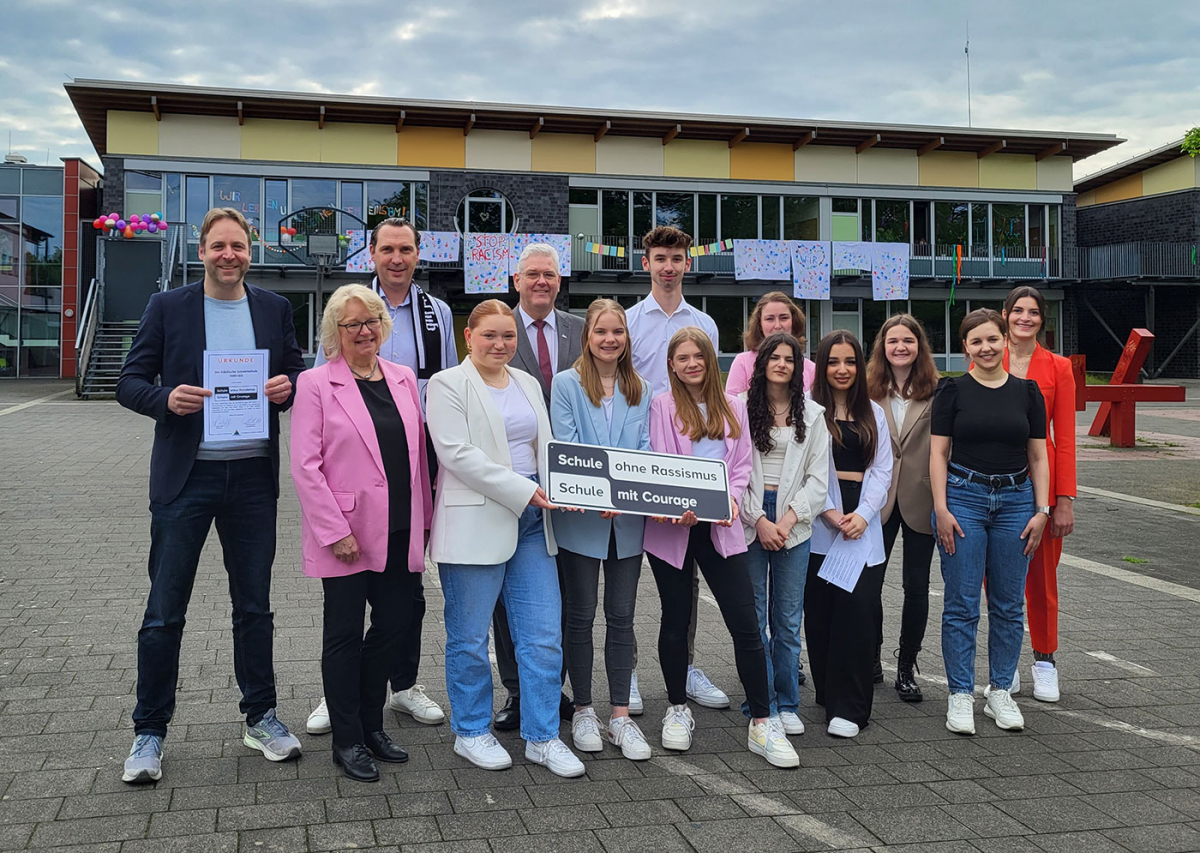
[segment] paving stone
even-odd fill
[[[625,827],[596,830],[595,835],[603,846],[606,853],[644,853],[649,850],[658,853],[693,853],[696,849],[685,839],[675,825]]]
[[[152,815],[149,832],[149,836],[162,838],[210,833],[216,832],[217,809],[200,809],[188,811],[162,811]]]
[[[1117,827],[1122,825],[1120,820],[1093,807],[1080,798],[1068,796],[1047,796],[1034,799],[996,802],[998,808],[1036,833],[1077,832]]]
[[[447,796],[450,807],[445,810],[457,813],[473,813],[511,809],[532,809],[534,804],[525,788],[515,787],[462,790],[449,792]]]
[[[450,840],[477,838],[490,838],[511,835],[524,835],[529,833],[515,810],[503,810],[476,814],[447,814],[434,816],[443,839]]]
[[[1127,853],[1124,848],[1097,832],[1081,832],[1045,833],[1029,837],[1039,849],[1051,853]]]
[[[490,846],[495,853],[591,853],[602,849],[599,841],[591,831],[572,831],[514,837],[494,838],[490,840]]]
[[[798,849],[804,851],[827,850],[855,850],[878,844],[879,840],[849,814],[836,812],[782,816],[774,819],[776,823],[786,831]]]
[[[376,842],[383,845],[404,845],[418,843],[442,841],[442,837],[435,819],[435,817],[411,817],[373,820]]]
[[[237,853],[239,846],[238,834],[230,832],[174,838],[141,839],[123,842],[120,853],[205,853],[209,850],[213,853]],[[264,845],[253,849],[258,850],[271,849]],[[305,848],[294,848],[301,851]]]
[[[144,837],[150,820],[149,815],[130,815],[128,816],[104,817],[57,821],[39,824],[29,843],[29,847],[60,846],[75,844],[88,844],[139,838]]]
[[[668,800],[650,800],[652,801],[613,803],[601,803],[598,807],[610,826],[617,827],[656,826],[683,822],[694,818],[679,807],[681,803]],[[702,801],[707,798],[695,798]]]
[[[1028,828],[1002,812],[990,803],[964,803],[941,806],[944,812],[977,835],[985,837],[1022,835],[1028,832]]]
[[[454,810],[447,792],[433,791],[435,792],[406,793],[388,795],[387,799],[392,817],[400,817],[441,814],[448,813]],[[354,802],[344,800],[340,801],[327,801],[327,812],[330,805],[336,802]]]
[[[769,853],[793,850],[794,842],[787,832],[770,818],[760,817],[713,821],[699,821],[681,825],[677,827],[686,840],[700,853],[725,853],[742,845],[751,839],[755,853]]]
[[[310,850],[319,851],[369,848],[375,846],[375,838],[373,826],[370,821],[357,821],[308,826],[308,845]]]
[[[225,807],[218,810],[218,831],[249,830],[277,827],[288,827],[324,821],[324,812],[323,801],[275,804],[268,808],[256,806],[239,806]]]
[[[591,803],[540,809],[521,809],[517,811],[530,834],[539,834],[553,832],[565,832],[605,828],[609,825],[597,806]]]
[[[1200,828],[1180,823],[1175,823],[1116,830],[1108,830],[1102,834],[1139,853],[1189,853],[1200,850]]]
[[[308,849],[305,826],[283,826],[269,829],[261,829],[239,832],[238,853],[290,853],[294,851],[303,851]]]
[[[975,834],[943,810],[934,806],[897,809],[883,809],[851,812],[852,816],[876,836],[888,844],[921,843],[971,838]]]

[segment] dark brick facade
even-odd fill
[[[467,194],[478,189],[494,189],[505,195],[512,205],[522,233],[568,233],[569,191],[568,178],[564,175],[528,173],[462,172],[430,171],[430,229],[435,230],[455,230],[454,218],[459,205]]]
[[[123,213],[125,201],[124,158],[106,156],[101,158],[104,177],[101,204],[102,211]]]
[[[1130,332],[1133,328],[1149,328],[1157,337],[1146,363],[1146,369],[1153,374],[1164,363],[1200,317],[1200,289],[1186,286],[1155,286],[1153,296],[1153,319],[1148,318],[1150,285],[1088,283],[1067,289],[1063,309],[1064,353],[1082,352],[1087,354],[1089,372],[1109,372],[1114,369]],[[1200,342],[1193,333],[1161,372],[1162,378],[1195,378],[1200,375]],[[1118,344],[1084,303],[1085,299],[1122,341]],[[1072,340],[1072,329],[1077,337]]]
[[[1093,205],[1077,210],[1079,246],[1090,247],[1137,241],[1193,243],[1200,237],[1200,188],[1111,203]]]

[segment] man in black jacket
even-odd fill
[[[290,303],[281,296],[244,283],[251,252],[250,226],[236,209],[220,208],[208,212],[201,228],[199,253],[206,272],[203,281],[151,296],[118,383],[117,398],[122,405],[157,421],[150,469],[151,546],[149,559],[150,593],[138,640],[138,677],[134,743],[124,768],[124,782],[148,782],[161,778],[162,744],[174,711],[182,631],[201,551],[214,520],[221,541],[233,608],[234,667],[247,724],[242,741],[275,762],[300,756],[300,743],[275,715],[276,697],[273,662],[273,618],[269,598],[271,568],[275,556],[279,458],[279,414],[292,404],[295,379],[305,366],[295,335]],[[269,350],[269,377],[263,391],[269,402],[269,439],[204,442],[203,407],[212,390],[203,387],[204,350],[246,351]]]

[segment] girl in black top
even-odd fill
[[[984,711],[1001,729],[1022,730],[1023,716],[1009,693],[1023,638],[1023,594],[1030,555],[1036,550],[1049,515],[1045,407],[1036,383],[1009,375],[1002,366],[1006,324],[998,312],[981,308],[967,315],[959,330],[972,369],[965,375],[940,382],[932,407],[930,473],[934,505],[933,522],[938,541],[945,588],[942,630],[942,649],[950,691],[946,726],[953,733],[974,734],[973,700],[976,640],[982,584],[987,583],[990,682]]]

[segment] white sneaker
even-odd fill
[[[685,705],[670,705],[667,710],[662,722],[662,746],[666,749],[680,751],[684,751],[690,748],[692,741],[692,735],[695,725],[694,719],[689,707]]]
[[[827,728],[827,733],[832,736],[843,738],[854,738],[860,733],[860,727],[853,722],[840,717],[835,717],[829,721]]]
[[[636,761],[649,759],[652,755],[651,749],[637,723],[628,717],[612,717],[609,723],[607,734],[609,740],[612,744],[621,748],[622,753],[625,758]]]
[[[993,689],[987,698],[984,710],[985,715],[993,719],[1000,729],[1018,731],[1023,729],[1024,725],[1023,715],[1008,690]]]
[[[1044,702],[1057,702],[1060,698],[1058,675],[1055,664],[1046,661],[1037,661],[1031,669],[1034,686],[1033,695],[1035,699]]]
[[[526,745],[525,755],[527,760],[544,766],[559,777],[572,778],[584,775],[586,771],[583,764],[558,737],[548,741],[538,742],[529,741]]]
[[[491,733],[487,733],[476,737],[469,737],[457,736],[454,745],[454,752],[482,769],[491,770],[503,770],[512,766],[512,758]]]
[[[575,710],[572,720],[572,734],[574,746],[584,752],[600,752],[603,748],[603,740],[601,734],[599,721],[593,707]]]
[[[1021,684],[1018,667],[1013,674],[1010,688],[1008,692],[1014,696],[1020,693],[1021,689]],[[983,696],[986,700],[990,695],[992,691],[992,687],[990,684],[984,687]]]
[[[441,724],[445,719],[445,715],[441,707],[425,694],[423,685],[415,685],[409,689],[392,693],[388,706],[391,710],[409,714],[418,722],[430,725]]]
[[[716,709],[723,709],[730,707],[730,700],[727,694],[715,686],[700,668],[689,665],[686,684],[686,694],[688,698],[707,708]]]
[[[326,734],[331,731],[331,724],[330,717],[325,698],[322,697],[319,704],[311,713],[307,719],[306,730],[308,734],[317,735]]]
[[[973,712],[974,701],[973,694],[965,693],[952,693],[948,699],[948,708],[946,718],[946,726],[949,731],[960,734],[975,735],[975,726]]]
[[[798,755],[786,737],[781,723],[778,717],[771,717],[758,724],[751,722],[748,729],[748,747],[750,751],[765,758],[773,766],[786,768],[797,767],[799,763]]]
[[[631,716],[637,716],[643,714],[644,708],[642,697],[639,690],[636,669],[631,673],[628,712]]]
[[[805,731],[805,727],[803,721],[796,713],[787,711],[781,711],[778,715],[784,730],[787,735],[803,735]]]

